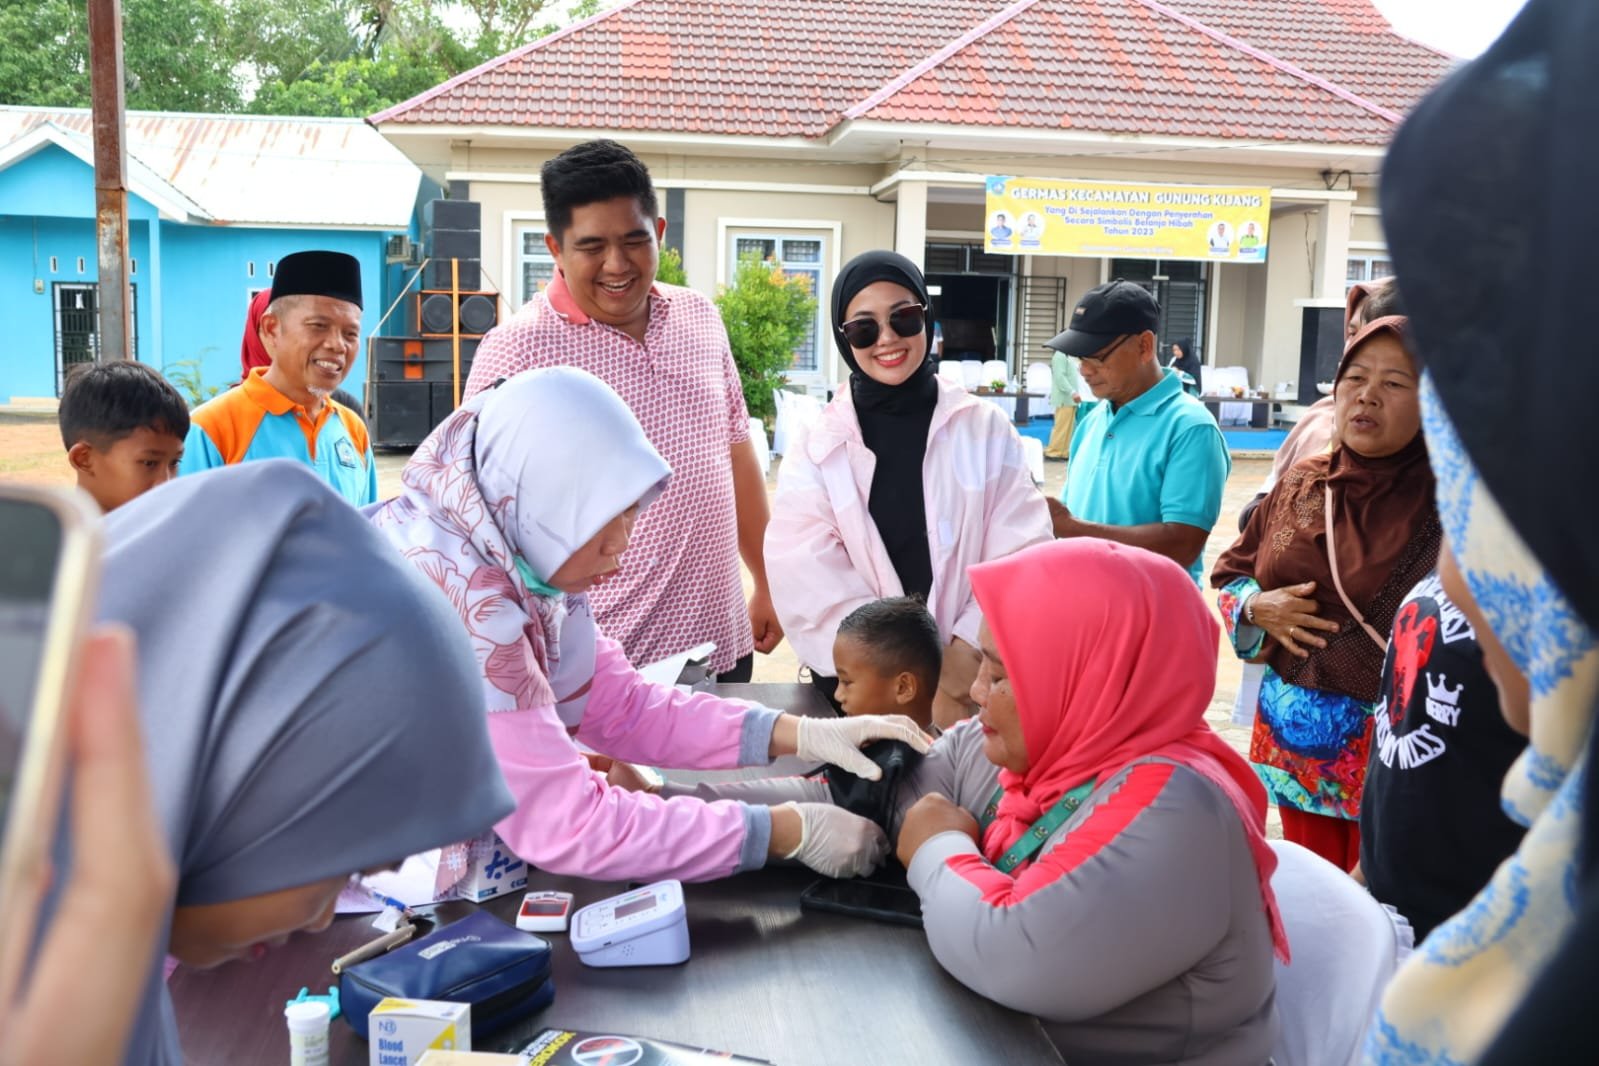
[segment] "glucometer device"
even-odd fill
[[[566,930],[573,899],[572,893],[559,891],[537,891],[526,893],[518,912],[515,924],[518,929],[531,932],[560,932]]]
[[[572,921],[570,942],[584,964],[594,967],[672,965],[688,960],[690,953],[685,906],[681,883],[675,880],[664,880],[588,905],[577,912]]]

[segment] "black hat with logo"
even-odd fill
[[[1077,357],[1092,355],[1120,337],[1159,329],[1159,306],[1151,294],[1135,282],[1117,279],[1087,292],[1076,306],[1067,329],[1046,343],[1046,347]]]

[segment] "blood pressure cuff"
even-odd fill
[[[391,952],[347,968],[341,973],[339,990],[342,1015],[362,1038],[368,1038],[368,1015],[386,997],[470,1003],[473,1038],[488,1035],[549,1004],[554,999],[550,945],[540,937],[516,929],[482,910]]]
[[[879,781],[870,781],[835,766],[828,767],[826,778],[834,805],[875,822],[892,838],[894,828],[892,824],[896,811],[898,791],[923,756],[904,741],[880,740],[863,747],[862,752],[883,770]]]

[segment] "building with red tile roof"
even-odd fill
[[[738,255],[754,251],[813,274],[824,292],[839,264],[869,247],[894,247],[925,264],[957,333],[990,334],[967,343],[1023,369],[1083,291],[1113,274],[1138,278],[1154,288],[1168,311],[1162,342],[1193,336],[1207,364],[1245,366],[1252,384],[1298,380],[1301,318],[1305,304],[1341,302],[1347,282],[1388,272],[1373,189],[1385,145],[1408,109],[1452,67],[1452,58],[1397,34],[1367,0],[876,0],[809,0],[804,5],[730,4],[698,0],[627,0],[612,9],[484,64],[368,120],[434,178],[484,204],[484,263],[514,305],[548,276],[537,182],[538,164],[575,142],[597,136],[618,138],[644,157],[665,197],[669,242],[682,250],[691,283],[709,290],[727,280]],[[1258,261],[1071,254],[992,246],[985,179],[992,176],[1257,188],[1270,192],[1271,247]],[[815,335],[797,358],[795,380],[827,385],[839,377],[823,307]]]

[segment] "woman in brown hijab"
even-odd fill
[[[1335,377],[1334,443],[1330,451],[1301,460],[1283,476],[1252,516],[1239,540],[1219,559],[1211,579],[1238,656],[1266,663],[1249,758],[1281,811],[1284,836],[1349,870],[1359,858],[1358,817],[1373,715],[1389,631],[1404,594],[1436,563],[1441,534],[1433,498],[1434,482],[1420,428],[1418,369],[1409,348],[1403,316],[1373,318],[1349,341]]]

